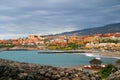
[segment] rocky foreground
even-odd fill
[[[120,70],[117,71],[109,76],[106,80],[120,80]]]
[[[96,74],[90,74],[90,73],[75,69],[67,68],[54,67],[50,66],[40,65],[35,64],[23,63],[12,61],[1,59],[0,60],[0,80],[100,80],[100,76],[99,76]]]

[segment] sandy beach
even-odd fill
[[[120,58],[120,51],[113,51],[103,50],[105,51],[97,50],[86,50],[86,52],[97,56],[110,57]]]

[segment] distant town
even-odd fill
[[[73,35],[68,36],[64,35],[47,36],[37,35],[29,35],[28,37],[24,38],[14,39],[4,40],[0,40],[0,48],[3,49],[3,48],[8,49],[27,49],[44,50],[71,50],[88,49],[92,49],[105,50],[116,51],[120,51],[120,32],[116,32],[116,33],[98,34],[90,35],[83,36]]]

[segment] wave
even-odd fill
[[[85,56],[91,57],[95,56],[92,54],[85,54]]]
[[[112,58],[120,59],[120,57],[114,57]]]

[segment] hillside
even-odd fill
[[[110,33],[120,32],[120,23],[116,23],[114,24],[110,24],[100,27],[91,28],[80,30],[73,31],[69,32],[65,32],[57,35],[74,35],[72,34],[79,35],[90,35],[103,33],[101,34]]]

